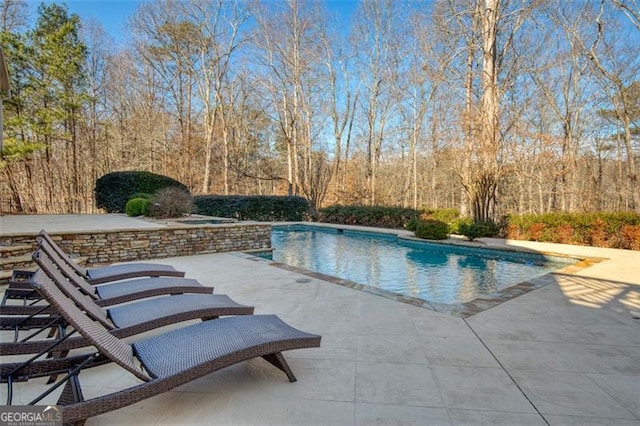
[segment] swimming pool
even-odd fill
[[[401,239],[395,235],[295,225],[297,226],[275,226],[272,230],[272,257],[274,261],[349,280],[357,283],[432,302],[451,304],[467,302],[517,284],[540,276],[573,263],[575,259],[552,258],[532,253],[518,253],[499,250],[465,247]]]

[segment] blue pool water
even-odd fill
[[[462,247],[400,239],[395,236],[373,233],[298,226],[273,227],[272,236],[273,260],[385,290],[438,303],[463,303],[542,275],[567,265],[573,260],[549,259],[541,255]]]

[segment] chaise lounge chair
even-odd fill
[[[86,297],[63,276],[48,257],[40,252],[36,252],[33,257],[42,269],[34,274],[34,279],[38,279],[38,274],[45,273],[59,289],[90,317],[101,324],[117,337],[123,338],[168,325],[196,319],[208,320],[230,315],[253,315],[254,307],[241,305],[225,295],[182,295],[159,297],[117,306],[106,310],[97,305],[94,301]],[[1,329],[14,329],[16,336],[15,342],[0,343],[0,355],[13,355],[43,352],[52,344],[52,340],[30,340],[44,330],[64,326],[59,315],[53,316],[33,316],[29,317],[13,316],[0,318]],[[89,345],[87,341],[81,337],[75,337],[58,346],[56,350],[62,352]],[[19,329],[40,328],[39,332],[30,334],[27,338],[19,342],[17,340]]]
[[[151,263],[130,263],[119,265],[112,265],[104,267],[87,269],[80,266],[69,257],[55,242],[45,230],[41,230],[39,235],[58,255],[64,261],[78,274],[91,284],[97,284],[126,279],[141,277],[157,277],[162,276],[183,277],[185,273],[176,269],[170,265]]]
[[[81,267],[65,252],[60,247],[44,229],[41,230],[37,239],[39,246],[46,244],[76,273],[83,278],[90,284],[94,285],[127,279],[141,277],[158,277],[162,276],[183,277],[185,273],[177,270],[171,265],[152,263],[130,263],[89,269]],[[30,289],[28,282],[33,272],[26,270],[14,270],[9,282],[12,289]]]
[[[213,294],[213,288],[203,285],[196,280],[178,277],[158,277],[142,278],[92,286],[86,280],[75,273],[58,255],[47,243],[41,245],[40,251],[50,258],[65,276],[84,293],[95,300],[97,304],[103,307],[161,295],[190,293],[207,294]],[[30,306],[20,306],[10,305],[5,302],[10,299],[32,299],[39,296],[30,286],[22,285],[18,288],[10,287],[5,291],[4,299],[0,310],[0,314],[7,315],[31,315],[41,308]]]
[[[196,324],[139,340],[130,345],[111,334],[103,325],[93,321],[57,288],[46,274],[40,273],[35,276],[34,284],[49,303],[59,311],[70,325],[98,350],[90,354],[36,361],[32,359],[20,364],[0,364],[1,381],[9,386],[7,403],[11,404],[12,388],[14,382],[66,372],[65,376],[56,382],[54,386],[30,403],[37,404],[55,389],[65,385],[57,403],[61,407],[63,423],[83,423],[87,418],[124,407],[162,393],[226,367],[252,358],[261,357],[284,372],[292,383],[297,380],[282,355],[283,351],[295,349],[319,347],[321,337],[300,331],[288,325],[274,315],[228,317]],[[143,383],[114,393],[85,400],[82,394],[79,376],[83,368],[113,362],[144,382]]]

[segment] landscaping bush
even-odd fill
[[[574,238],[575,233],[574,229],[571,225],[567,224],[560,224],[556,229],[556,234],[557,242],[564,244],[571,244]]]
[[[415,235],[420,238],[427,239],[436,240],[440,240],[447,239],[448,235],[449,225],[446,223],[441,221],[429,219],[429,220],[420,221],[416,228]]]
[[[636,250],[640,250],[640,225],[624,225],[621,227],[622,237],[621,247]]]
[[[310,215],[310,204],[305,198],[296,196],[252,196],[232,195],[228,196],[214,195],[194,197],[194,211],[199,214],[211,216],[234,218],[241,220],[272,221],[299,221],[308,219]]]
[[[420,211],[413,209],[398,207],[370,206],[350,206],[334,205],[319,210],[319,221],[321,222],[342,224],[370,226],[393,228],[401,229],[406,227],[412,219],[417,220]]]
[[[460,212],[456,209],[424,209],[420,211],[419,219],[424,220],[437,220],[449,224],[449,233],[458,233],[458,225],[460,221],[464,221],[469,219],[460,219]]]
[[[507,238],[514,239],[551,242],[558,243],[632,249],[637,249],[639,243],[635,239],[635,229],[640,229],[640,214],[632,212],[600,212],[596,213],[551,213],[540,215],[508,215],[505,229]]]
[[[149,207],[151,203],[150,200],[143,198],[133,198],[128,201],[125,207],[125,213],[129,216],[140,216],[147,215],[149,211]]]
[[[458,230],[460,234],[466,236],[471,242],[477,238],[486,237],[491,237],[497,235],[499,230],[497,225],[492,222],[464,222],[459,224]]]
[[[151,199],[153,195],[154,194],[144,193],[136,193],[136,194],[131,195],[129,199],[138,198],[147,199]]]
[[[458,218],[451,222],[449,228],[449,232],[452,234],[464,235],[461,231],[461,228],[472,225],[474,223],[472,218]]]
[[[185,185],[171,178],[165,176],[143,171],[122,171],[107,174],[97,179],[94,191],[95,195],[96,207],[105,209],[109,213],[124,212],[126,204],[132,196],[138,193],[154,194],[161,189],[167,187],[177,187],[188,193],[189,191]]]
[[[460,218],[460,212],[456,209],[424,209],[420,216],[423,219],[429,219],[438,220],[446,223],[451,224]]]
[[[410,231],[416,231],[417,227],[421,221],[421,220],[417,218],[413,218],[409,220],[405,226],[406,229]]]
[[[193,211],[192,196],[188,192],[176,187],[167,187],[162,189],[161,189],[149,200],[150,204],[149,209],[149,216],[159,218],[169,218],[180,217]]]

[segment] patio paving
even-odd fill
[[[68,232],[90,230],[138,229],[141,228],[160,228],[163,224],[147,221],[140,218],[130,217],[124,214],[101,214],[97,215],[81,214],[63,214],[59,215],[0,215],[0,236],[4,235],[28,233],[36,233],[44,228],[50,233],[67,231]]]
[[[293,326],[323,336],[322,347],[284,353],[299,380],[290,384],[284,375],[262,360],[253,360],[220,371],[146,401],[90,419],[87,424],[349,425],[640,425],[640,318],[640,256],[640,252],[492,240],[484,241],[493,245],[520,245],[542,251],[587,255],[611,259],[571,275],[554,275],[553,283],[465,319],[443,314],[285,270],[235,254],[201,255],[160,260],[186,271],[188,276],[215,287],[216,293],[227,293],[239,303],[255,305],[257,314],[275,313]],[[87,398],[137,383],[134,377],[109,364],[80,374]],[[45,385],[43,380],[17,385],[16,403],[24,401]],[[6,388],[1,388],[0,398],[6,398]]]

